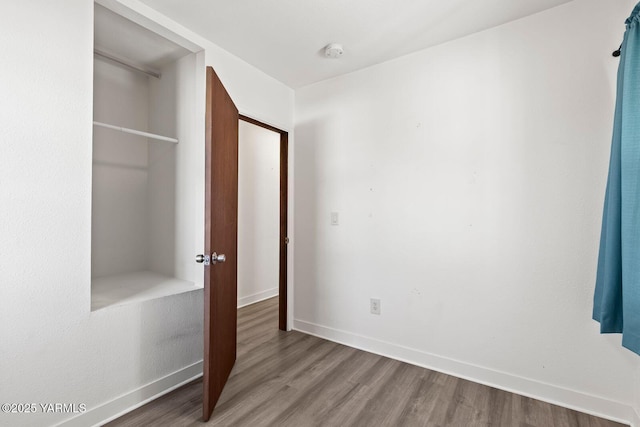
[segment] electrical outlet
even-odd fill
[[[378,299],[371,298],[370,301],[370,310],[371,314],[380,315],[381,311],[380,300]]]

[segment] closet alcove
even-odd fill
[[[194,256],[202,248],[204,220],[203,214],[204,158],[203,131],[198,133],[198,79],[204,75],[199,70],[202,56],[100,5],[95,3],[94,24],[94,106],[92,183],[91,290],[91,310],[97,310],[111,306],[137,302],[195,290],[202,287],[202,268],[195,263]]]

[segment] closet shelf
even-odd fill
[[[103,127],[123,132],[141,136],[146,137],[157,140],[175,143],[176,144],[179,142],[178,139],[168,137],[151,133],[117,126],[104,123],[96,121],[92,123],[97,126]]]
[[[163,275],[149,271],[139,271],[131,273],[120,274],[96,278],[92,278],[91,288],[92,292],[91,301],[91,310],[95,311],[106,307],[117,306],[134,303],[139,303],[150,300],[202,289],[203,285],[180,279]]]

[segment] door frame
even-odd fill
[[[279,220],[280,224],[279,245],[279,329],[283,331],[287,331],[287,259],[288,253],[287,249],[288,243],[288,132],[239,113],[239,120],[261,127],[279,134],[280,138],[280,209]]]

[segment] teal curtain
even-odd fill
[[[626,22],[626,30],[622,46],[618,72],[616,105],[609,171],[605,197],[594,301],[593,318],[600,323],[602,333],[622,333],[622,345],[640,355],[640,27],[640,2]]]

